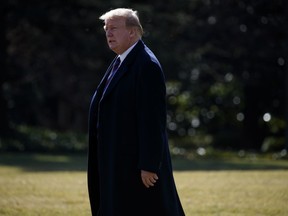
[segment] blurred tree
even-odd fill
[[[288,149],[288,39],[287,41],[288,35],[288,28],[285,28],[285,32],[286,38],[283,43],[284,55],[285,56],[284,61],[285,66],[284,67],[284,72],[286,76],[285,82],[286,88],[286,96],[284,100],[285,102],[285,108],[286,126],[285,143],[285,148],[287,153]],[[284,8],[285,12],[284,12],[286,15],[284,19],[284,23],[283,26],[288,26],[288,16],[287,18],[288,10],[288,5],[286,1],[285,4]]]
[[[15,105],[12,111],[14,117],[13,122],[49,127],[61,130],[69,129],[72,130],[85,130],[86,124],[88,106],[87,101],[89,101],[93,88],[99,81],[101,74],[97,72],[103,64],[104,55],[109,56],[103,45],[103,40],[98,37],[97,31],[101,30],[100,26],[96,21],[98,18],[97,7],[97,3],[81,1],[51,1],[47,2],[31,1],[10,1],[10,10],[8,15],[9,27],[8,37],[9,43],[9,61],[8,61],[10,73],[17,73],[18,81],[13,86],[11,93]]]
[[[1,28],[1,88],[0,92],[1,114],[1,133],[11,125],[24,124],[62,130],[85,131],[90,98],[114,55],[107,47],[101,23],[98,18],[103,12],[116,7],[131,7],[138,10],[145,32],[143,39],[153,50],[160,59],[167,78],[168,108],[168,130],[172,138],[180,140],[184,147],[210,145],[215,147],[241,149],[259,149],[268,137],[283,138],[286,125],[285,118],[285,78],[287,71],[287,14],[287,3],[283,0],[268,1],[248,0],[231,1],[213,0],[167,0],[164,5],[161,1],[150,1],[109,0],[104,2],[85,0],[61,1],[7,0],[7,11],[2,7],[1,20],[8,25]]]
[[[286,39],[284,23],[286,16],[284,9],[286,3],[280,0],[274,1],[230,1],[209,0],[205,1],[191,1],[183,6],[179,4],[181,11],[174,7],[173,19],[178,20],[177,25],[170,22],[171,30],[172,40],[170,44],[173,55],[180,58],[175,60],[181,87],[176,92],[181,96],[175,98],[175,94],[170,95],[171,109],[170,116],[172,133],[185,135],[191,133],[193,138],[197,132],[211,133],[214,138],[214,145],[223,147],[252,149],[259,150],[267,137],[283,137],[285,126],[285,102],[284,98],[285,62],[283,44]]]
[[[238,76],[242,76],[242,80],[244,85],[245,104],[244,113],[244,140],[247,148],[251,147],[255,149],[260,149],[265,138],[272,135],[277,136],[283,136],[284,128],[278,124],[278,129],[273,131],[268,129],[270,123],[274,120],[284,121],[285,111],[284,89],[285,83],[284,57],[283,42],[287,39],[284,31],[285,27],[283,22],[285,18],[284,1],[257,1],[245,4],[245,8],[249,14],[243,22],[240,26],[240,31],[243,24],[247,27],[242,29],[242,31],[246,29],[246,35],[245,39],[247,54],[242,57],[243,63],[241,66],[242,72],[238,70]]]
[[[6,65],[7,61],[7,54],[6,50],[7,50],[6,29],[6,24],[7,4],[5,0],[1,5],[0,12],[0,23],[2,23],[1,27],[0,28],[0,67],[1,71],[0,78],[0,136],[3,137],[11,136],[11,131],[8,113],[8,102],[5,89],[8,88],[9,84],[9,77],[7,71]]]

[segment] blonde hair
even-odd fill
[[[136,27],[141,38],[144,32],[138,16],[138,12],[128,8],[118,8],[109,11],[99,17],[99,19],[104,21],[109,19],[118,18],[120,17],[125,18],[125,22],[127,27]]]

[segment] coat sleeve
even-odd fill
[[[150,59],[149,61],[145,61],[141,66],[140,72],[138,77],[137,88],[137,119],[139,139],[139,168],[143,170],[151,171],[156,173],[160,170],[164,149],[167,144],[166,127],[166,91],[165,80],[161,66],[157,60],[154,61]]]

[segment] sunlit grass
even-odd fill
[[[86,185],[86,180],[84,172],[23,172],[18,169],[8,168],[0,168],[0,215],[6,216],[33,216],[39,215],[43,216],[48,215],[54,216],[67,215],[71,216],[82,215],[88,215],[90,214],[89,210]]]
[[[173,159],[175,170],[174,174],[179,194],[181,200],[187,216],[228,216],[232,215],[239,216],[251,216],[255,215],[264,216],[288,216],[288,161],[259,160],[255,161],[235,160],[216,161],[206,160],[189,161]],[[74,155],[67,156],[10,154],[4,155],[0,154],[0,215],[3,216],[61,216],[65,215],[74,216],[90,216],[90,212],[86,179],[86,157]]]
[[[193,215],[202,216],[213,216],[211,215],[228,216],[232,215],[251,216],[257,215],[266,216],[283,216],[288,215],[288,171],[218,171],[176,172],[175,176],[182,201],[188,216]]]

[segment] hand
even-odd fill
[[[152,172],[141,170],[141,175],[142,181],[145,186],[145,187],[149,188],[150,186],[154,186],[154,185],[158,179],[158,178],[157,174]]]

